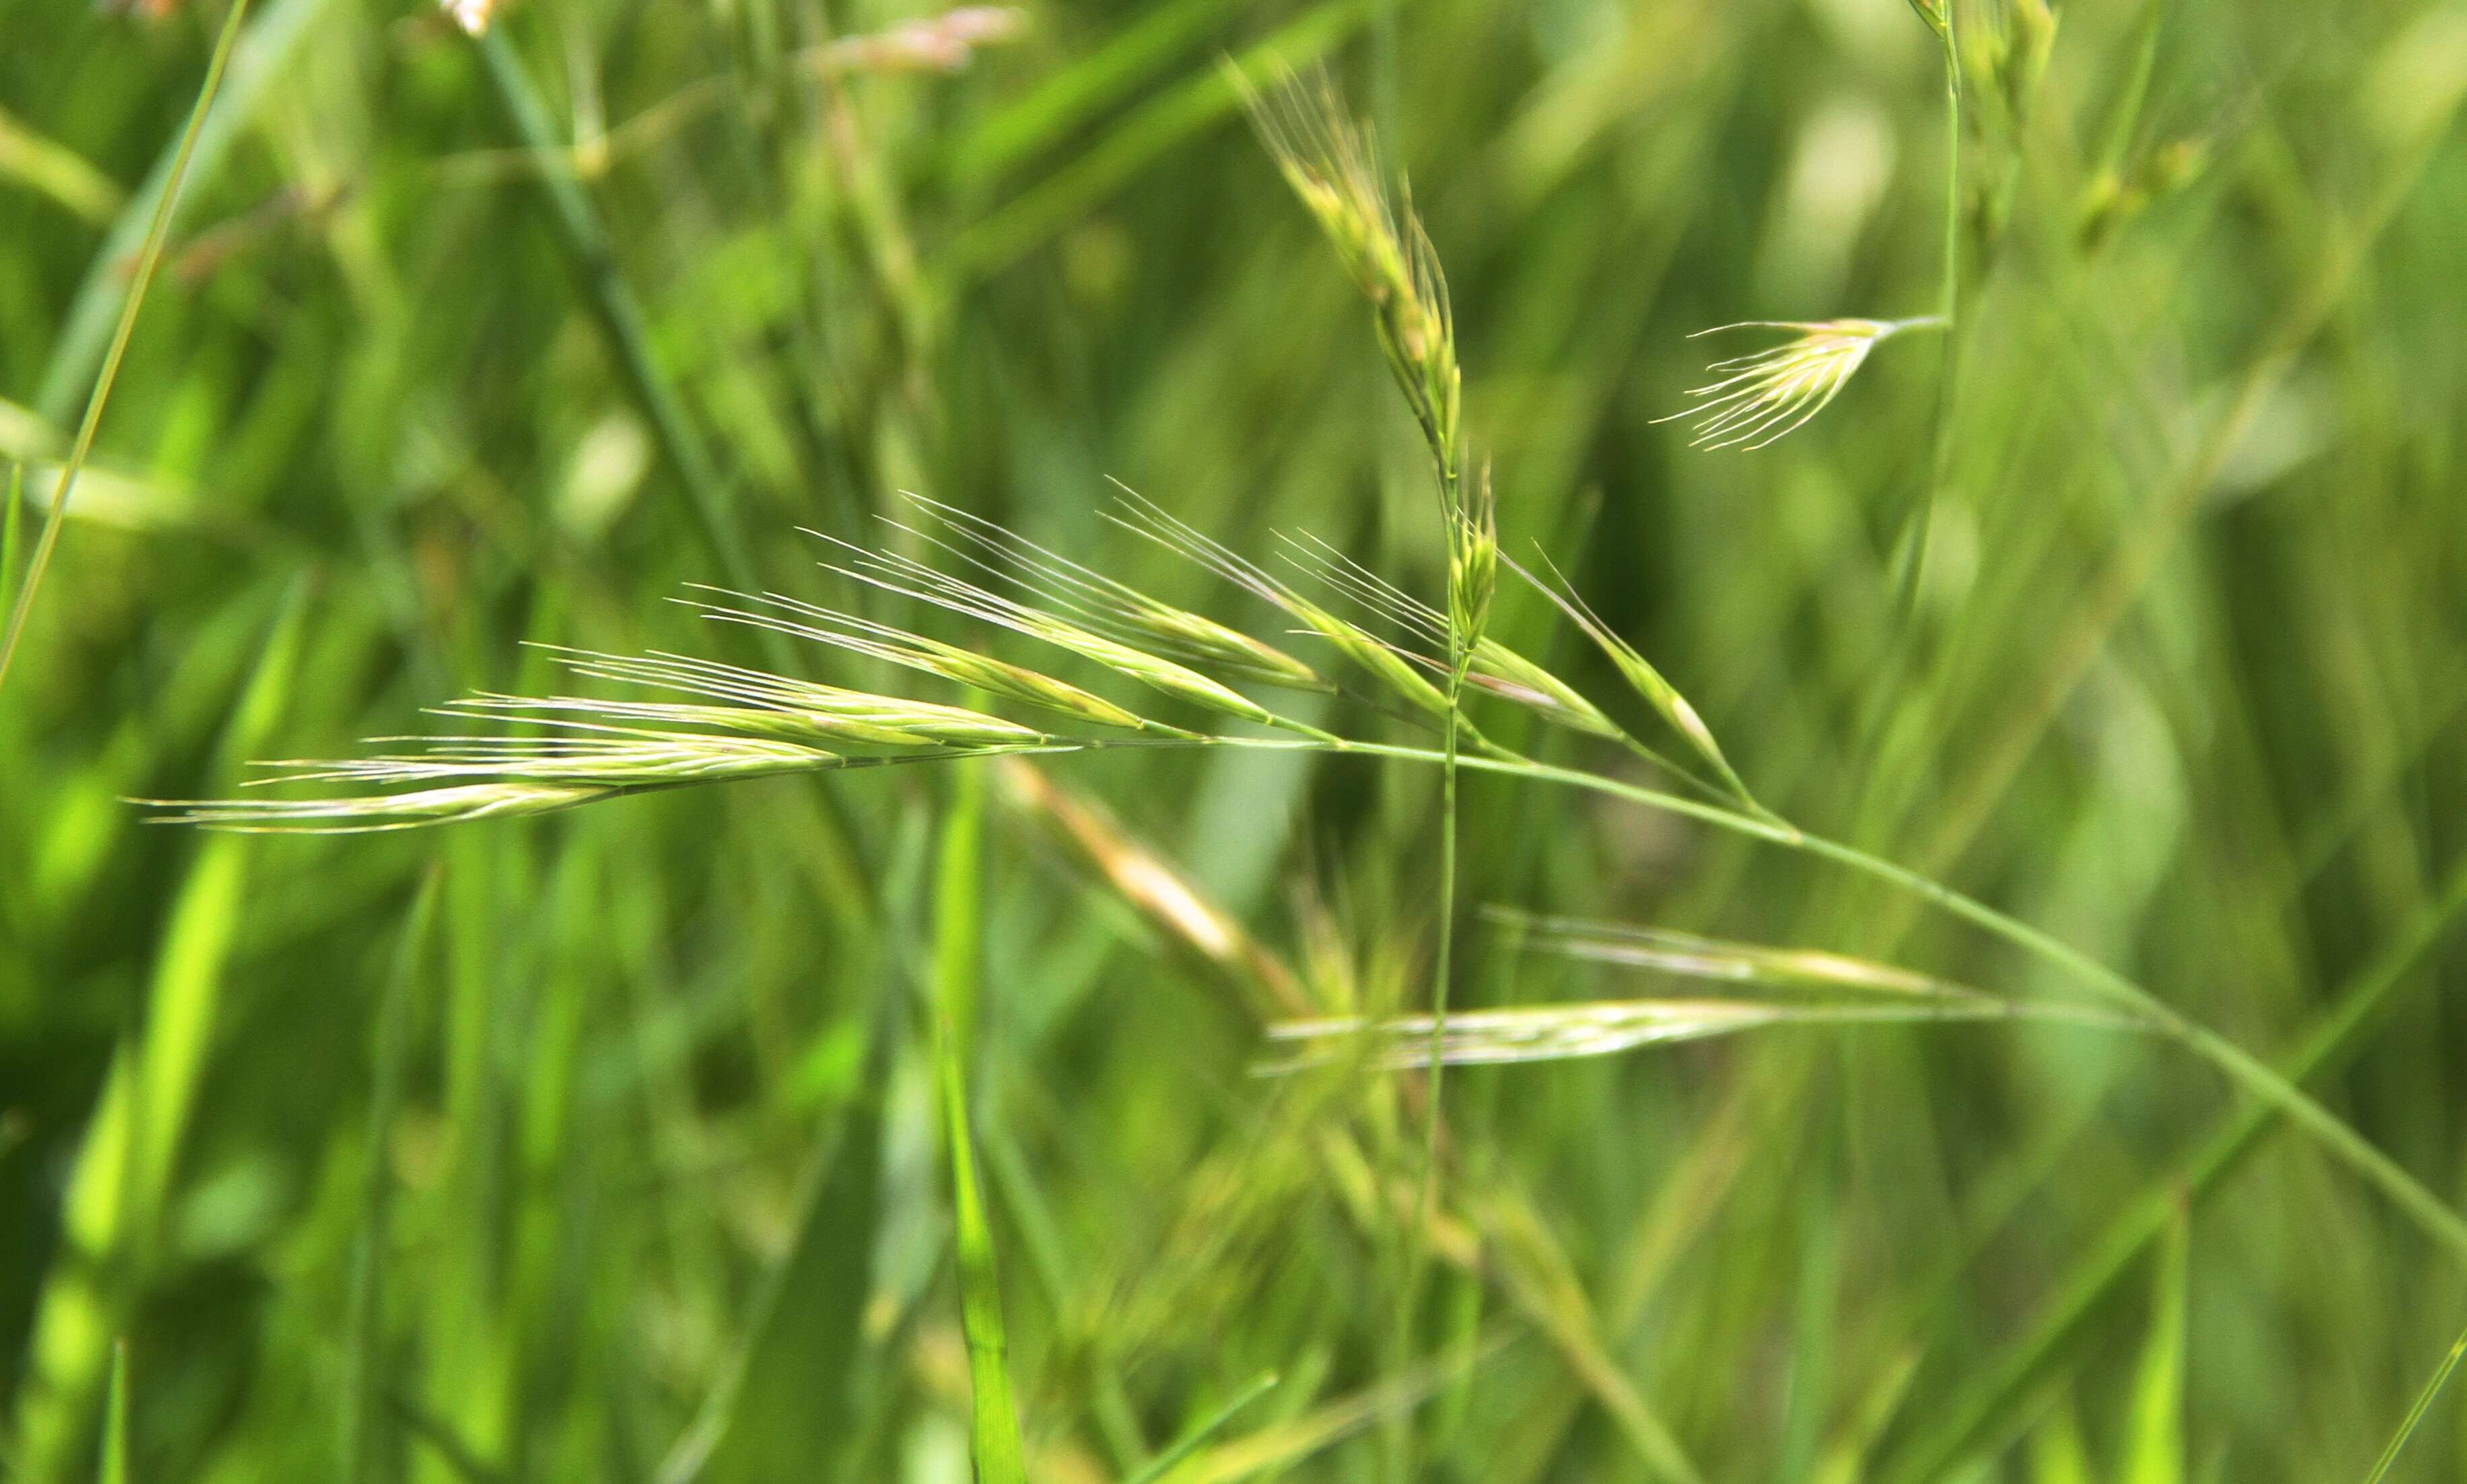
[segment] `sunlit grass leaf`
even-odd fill
[[[2161,1248],[2153,1282],[2149,1329],[2137,1372],[2128,1451],[2119,1475],[2119,1484],[2186,1484],[2187,1467],[2184,1418],[2187,1337],[2187,1278],[2189,1252],[2189,1217],[2180,1210]]]
[[[2031,1434],[2028,1450],[2031,1484],[2097,1484],[2069,1391],[2052,1402]]]

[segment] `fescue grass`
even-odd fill
[[[2455,1091],[2462,546],[2449,506],[2467,399],[2452,341],[2467,54],[2436,0],[2326,11],[2283,0],[1763,0],[1728,7],[1379,0],[977,11],[496,4],[476,39],[441,10],[287,0],[102,8],[1,2],[0,173],[0,456],[25,471],[0,520],[0,601],[27,606],[0,709],[0,1467],[22,1478],[1007,1480],[2355,1480],[2449,1477],[2463,1456],[2441,1383],[2462,1306]],[[131,798],[212,799],[191,815],[289,838],[148,827]],[[1709,378],[1698,330],[1785,321]],[[1281,162],[1241,122],[1255,94],[1282,97]]]

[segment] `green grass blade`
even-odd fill
[[[2060,1397],[2034,1429],[2030,1447],[2030,1484],[2094,1484],[2094,1477],[2071,1396]]]
[[[1263,1373],[1135,1473],[1127,1477],[1123,1484],[1155,1484],[1204,1447],[1239,1413],[1278,1385],[1279,1379],[1275,1373]]]
[[[1241,101],[1234,76],[1263,84],[1279,65],[1302,66],[1329,52],[1371,18],[1379,0],[1334,0],[1303,13],[1259,43],[1240,53],[1231,70],[1211,66],[1140,109],[1064,167],[966,231],[954,242],[945,267],[953,279],[963,281],[988,276],[1009,265],[1112,194],[1175,146],[1239,110]]]
[[[434,928],[441,877],[432,869],[416,892],[376,1013],[360,1225],[353,1241],[346,1356],[350,1375],[341,1399],[341,1454],[344,1484],[372,1484],[386,1477],[393,1419],[385,1399],[393,1390],[385,1331],[385,1281],[388,1271],[394,1189],[391,1136],[402,1104],[412,1048],[413,1006],[423,950]]]
[[[135,271],[68,459],[59,475],[23,582],[8,611],[5,631],[0,631],[0,689],[4,687],[34,599],[57,542],[79,476],[88,458],[135,326],[135,323],[161,259],[178,200],[248,9],[248,0],[235,0],[216,40],[204,79],[171,160],[163,187],[153,203]],[[47,414],[53,398],[45,396]]]
[[[2382,1484],[2467,1352],[2467,1332],[2462,1332],[2427,1382],[2366,1479],[2365,1484]]]
[[[759,591],[746,543],[735,517],[732,499],[707,443],[688,416],[668,373],[657,364],[645,317],[617,262],[611,236],[593,203],[564,162],[568,146],[557,136],[547,106],[501,28],[492,28],[475,40],[484,68],[523,146],[540,162],[534,177],[580,287],[619,360],[625,386],[651,425],[656,441],[683,485],[698,528],[732,587]],[[774,636],[771,645],[784,650]]]
[[[0,609],[5,609],[11,592],[22,538],[25,475],[25,464],[19,461],[12,463],[5,511],[0,511]]]
[[[2054,1286],[2037,1322],[2011,1343],[1970,1369],[1975,1378],[1935,1409],[1932,1424],[1875,1473],[1884,1484],[1912,1484],[1940,1476],[1958,1461],[1977,1454],[2016,1430],[2030,1400],[2088,1330],[2089,1319],[2184,1208],[2213,1188],[2278,1121],[2275,1106],[2256,1105],[2222,1118],[2211,1133],[2125,1205]],[[2307,1082],[2334,1075],[2354,1060],[2391,1015],[2407,990],[2438,956],[2467,915],[2467,866],[2456,866],[2441,889],[2385,951],[2342,987],[2332,1009],[2279,1065],[2291,1082]]]
[[[42,194],[94,225],[106,227],[124,205],[124,193],[115,183],[76,151],[25,126],[5,109],[0,109],[0,179],[11,179]]]
[[[2186,1474],[2184,1415],[2187,1336],[2186,1293],[2189,1244],[2188,1216],[2180,1209],[2168,1229],[2159,1260],[2153,1292],[2151,1323],[2137,1376],[2133,1401],[2130,1448],[2119,1484],[2184,1484]]]
[[[1146,80],[1204,35],[1222,15],[1235,8],[1227,0],[1178,0],[1154,10],[1105,40],[1098,50],[1065,68],[1025,97],[990,116],[952,151],[946,167],[949,177],[962,188],[989,183],[1014,166],[1046,148]]]
[[[889,1078],[894,998],[885,994],[871,1018],[862,1081],[829,1138],[821,1143],[807,1177],[793,1245],[767,1285],[725,1376],[657,1474],[658,1484],[688,1484],[699,1477],[752,1481],[807,1474],[829,1480],[844,1464],[864,1370],[866,1306],[872,1293],[875,1239],[881,1218],[884,1132],[883,1104]]]
[[[972,1453],[979,1484],[1024,1484],[1027,1476],[1008,1367],[1008,1345],[1002,1303],[996,1250],[985,1213],[969,1132],[967,1067],[974,1037],[983,949],[983,833],[985,784],[982,767],[960,768],[938,867],[935,1048],[953,1195],[954,1239],[972,1391]]]
[[[127,1484],[129,1470],[129,1369],[127,1341],[124,1338],[113,1346],[108,1396],[98,1478],[102,1484]]]
[[[39,383],[34,408],[48,423],[65,425],[78,409],[79,397],[106,357],[116,317],[125,315],[125,302],[143,295],[143,280],[128,270],[138,260],[157,216],[188,182],[212,178],[292,51],[330,0],[275,0],[233,50],[226,80],[193,138],[169,147],[96,249]]]

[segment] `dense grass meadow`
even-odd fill
[[[0,1479],[263,1483],[1947,1484],[2351,1484],[2467,1477],[2467,1396],[2440,1389],[2467,1303],[2467,2],[2423,0],[1052,0],[945,11],[882,0],[0,0]]]

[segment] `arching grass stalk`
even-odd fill
[[[441,709],[462,720],[524,721],[534,735],[434,737],[410,753],[282,764],[276,781],[358,784],[362,792],[320,798],[256,798],[178,805],[172,819],[227,829],[366,831],[556,811],[614,797],[709,781],[1009,754],[1093,752],[1137,746],[1311,751],[1422,762],[1585,789],[1800,851],[1889,884],[2019,948],[2209,1062],[2236,1085],[2278,1108],[2387,1194],[2455,1254],[2467,1261],[2467,1224],[2410,1175],[2278,1073],[2105,965],[2014,918],[1878,855],[1801,831],[1742,797],[1735,807],[1487,748],[1478,753],[1354,740],[1287,725],[1282,736],[1231,734],[1231,725],[1279,725],[1270,707],[1191,680],[1195,673],[1152,652],[1161,643],[1209,667],[1283,688],[1322,688],[1320,672],[1276,649],[1118,583],[1078,589],[1081,618],[1120,637],[1106,643],[1026,601],[955,606],[998,632],[1026,637],[1172,698],[1208,730],[1157,721],[1044,670],[780,595],[727,595],[732,604],[693,603],[708,618],[892,661],[983,700],[1050,718],[1033,727],[962,705],[863,692],[677,655],[625,657],[551,650],[577,677],[689,698],[685,701],[479,695]],[[1455,710],[1421,675],[1433,658],[1377,638],[1299,596],[1219,545],[1136,498],[1121,507],[1131,524],[1291,615],[1415,709]],[[1452,567],[1449,673],[1461,704],[1464,676],[1484,673],[1527,678],[1485,692],[1574,733],[1599,737],[1621,730],[1563,682],[1491,641],[1465,644],[1488,594],[1470,594],[1462,556]],[[1025,594],[1051,564],[1033,547],[999,539],[979,549],[983,570]],[[1666,681],[1621,668],[1622,678],[1665,719],[1696,716]],[[917,566],[906,584],[931,604],[958,591]],[[1444,994],[1432,1010],[1433,1073],[1445,1064]],[[1719,754],[1700,716],[1691,746]],[[1475,518],[1487,530],[1487,499],[1477,496]]]
[[[640,737],[629,728],[599,727],[617,737],[508,739],[478,750],[465,740],[442,739],[442,755],[294,766],[293,779],[441,784],[402,793],[312,799],[253,798],[173,805],[172,821],[242,831],[373,831],[473,819],[553,812],[605,798],[739,777],[1006,754],[1054,754],[1144,748],[1313,752],[1448,766],[1445,749],[1367,741],[1167,732],[987,743],[978,723],[962,722],[928,745],[883,755],[854,756],[803,745],[748,752],[743,744],[763,738],[717,738],[674,731]],[[2467,1265],[2467,1223],[2411,1176],[2281,1074],[2108,966],[1982,902],[1863,849],[1722,805],[1573,768],[1516,757],[1476,753],[1457,757],[1456,768],[1582,790],[1681,817],[1816,858],[1882,882],[2015,947],[2211,1065],[2234,1085],[2290,1116],[2338,1159],[2380,1190],[2452,1254]],[[945,723],[936,708],[905,723],[922,734]],[[698,725],[715,726],[728,708],[704,708]],[[780,712],[748,710],[767,729],[779,725]]]
[[[0,641],[0,689],[4,687],[35,597],[58,540],[75,486],[87,461],[144,302],[158,266],[200,132],[218,90],[249,7],[249,0],[235,0],[226,16],[139,255],[126,300],[68,458],[55,485],[49,508]]]

